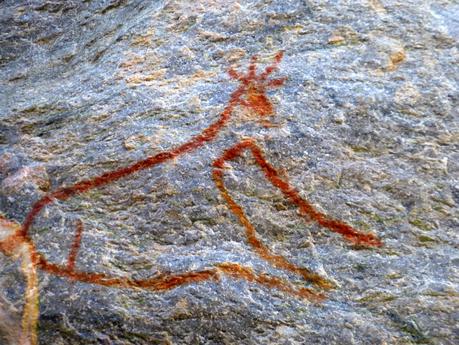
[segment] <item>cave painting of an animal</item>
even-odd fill
[[[216,121],[186,142],[171,149],[146,158],[135,163],[74,184],[56,189],[35,201],[21,224],[0,216],[0,250],[3,254],[21,260],[23,272],[27,283],[22,321],[22,343],[34,345],[38,343],[36,329],[39,315],[38,302],[38,270],[76,281],[116,288],[142,289],[159,292],[175,288],[182,285],[212,280],[218,282],[222,275],[260,285],[270,289],[276,289],[294,297],[314,301],[322,301],[325,296],[323,291],[332,288],[333,284],[323,277],[305,267],[300,267],[268,248],[263,242],[241,206],[233,199],[225,186],[224,175],[227,165],[247,151],[251,154],[264,175],[267,182],[281,191],[286,199],[298,208],[300,216],[314,221],[322,227],[339,234],[346,240],[356,245],[368,247],[379,247],[383,243],[372,233],[364,233],[339,220],[333,219],[315,209],[267,160],[264,153],[253,139],[245,139],[224,150],[212,165],[212,178],[218,192],[237,221],[244,227],[246,241],[258,256],[276,268],[291,272],[315,287],[298,287],[289,282],[268,274],[255,272],[252,268],[229,262],[219,262],[203,270],[176,273],[158,274],[149,279],[137,280],[121,276],[79,270],[76,265],[81,241],[84,235],[84,225],[82,220],[76,220],[72,244],[65,264],[52,263],[41,253],[37,249],[29,233],[35,221],[47,206],[57,201],[62,202],[73,197],[129,177],[142,170],[150,169],[208,145],[230,124],[230,120],[236,107],[245,107],[266,126],[269,118],[275,116],[275,109],[267,94],[267,90],[280,87],[286,82],[286,78],[270,79],[271,74],[276,71],[283,57],[283,52],[277,52],[272,63],[257,75],[257,57],[252,57],[246,73],[240,73],[232,68],[228,70],[229,77],[239,82],[239,86],[230,96],[228,102]]]

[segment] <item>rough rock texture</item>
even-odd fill
[[[227,148],[247,137],[255,139],[269,161],[318,209],[361,230],[376,233],[385,243],[378,249],[359,248],[323,228],[298,216],[297,208],[266,180],[248,153],[233,162],[224,175],[233,198],[242,205],[264,243],[275,252],[330,279],[337,285],[319,305],[249,281],[222,276],[220,280],[185,285],[163,292],[123,289],[72,281],[39,270],[40,311],[38,333],[40,344],[458,344],[458,313],[459,144],[458,107],[459,51],[459,4],[454,0],[371,0],[337,1],[296,0],[206,1],[81,1],[5,0],[0,2],[0,214],[21,224],[35,201],[52,191],[127,165],[185,142],[218,118],[238,83],[227,76],[228,66],[244,71],[253,55],[258,54],[260,71],[282,49],[284,57],[272,78],[287,77],[286,84],[267,93],[276,110],[269,129],[240,105],[229,124],[212,143],[190,154],[45,208],[30,231],[37,249],[52,263],[65,264],[74,235],[75,219],[86,225],[76,263],[78,269],[140,279],[163,273],[206,269],[220,262],[234,262],[305,287],[311,285],[261,259],[248,244],[243,226],[229,210],[212,180],[212,162]],[[0,344],[18,344],[25,285],[19,261],[0,253]]]

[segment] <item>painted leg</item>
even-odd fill
[[[47,262],[44,258],[40,258],[40,268],[56,275],[66,277],[72,280],[86,282],[116,288],[126,288],[143,289],[157,292],[170,290],[180,286],[194,283],[198,283],[211,280],[216,281],[220,281],[220,273],[236,279],[241,279],[261,285],[270,288],[274,288],[300,298],[316,302],[321,302],[324,298],[323,294],[318,294],[307,288],[298,288],[288,283],[276,278],[263,274],[256,274],[249,268],[233,263],[223,263],[215,265],[214,267],[206,270],[186,272],[177,274],[162,274],[152,278],[143,280],[133,280],[123,277],[110,277],[103,274],[75,271],[75,264],[81,242],[83,230],[83,223],[78,219],[77,226],[74,240],[68,258],[67,266],[60,266]]]
[[[75,266],[75,264],[79,249],[81,245],[82,234],[84,229],[84,226],[81,220],[78,220],[77,223],[76,231],[74,240],[71,247],[68,259],[67,266],[67,267],[69,271],[73,271]]]
[[[341,234],[347,240],[357,245],[379,247],[383,244],[381,240],[373,234],[369,233],[363,233],[357,230],[343,222],[330,218],[326,215],[318,211],[306,200],[301,197],[296,189],[281,177],[275,168],[266,161],[261,149],[257,146],[253,140],[249,139],[237,144],[224,152],[224,153],[218,160],[214,162],[214,167],[222,169],[225,161],[232,160],[241,155],[244,150],[250,150],[257,164],[259,165],[267,179],[287,197],[293,204],[297,205],[302,215],[309,217],[320,225],[332,231]]]
[[[298,192],[286,181],[282,178],[274,167],[267,162],[261,150],[252,139],[248,139],[237,144],[227,150],[213,163],[214,169],[213,174],[213,178],[223,198],[224,198],[232,212],[236,215],[242,224],[246,229],[246,234],[248,241],[261,257],[271,262],[277,267],[285,269],[301,275],[305,279],[310,281],[321,287],[331,287],[332,284],[316,274],[304,268],[301,268],[291,263],[281,256],[272,254],[267,247],[263,245],[256,235],[256,231],[248,219],[241,207],[233,200],[225,187],[223,177],[223,170],[226,162],[233,160],[241,155],[245,150],[249,150],[252,154],[257,164],[262,170],[264,174],[270,183],[277,188],[293,203],[298,206],[300,212],[303,216],[307,216],[322,226],[334,232],[341,234],[344,238],[353,243],[359,245],[380,247],[382,243],[375,235],[371,234],[363,233],[340,221],[332,219],[317,210],[306,200],[301,197]]]
[[[321,302],[325,299],[325,295],[315,292],[312,290],[304,287],[298,288],[287,282],[275,277],[272,277],[266,274],[255,274],[251,268],[242,266],[234,263],[223,263],[217,265],[218,269],[224,274],[235,279],[243,279],[249,282],[255,283],[272,289],[273,288],[299,298],[315,302]]]
[[[251,223],[240,205],[236,203],[229,193],[224,184],[223,173],[224,162],[235,158],[241,154],[245,149],[249,149],[253,142],[245,141],[234,146],[230,150],[225,151],[224,155],[214,162],[213,178],[216,185],[231,211],[233,212],[245,228],[246,232],[247,241],[260,257],[266,260],[278,268],[286,270],[294,273],[322,288],[328,289],[333,287],[333,284],[326,279],[306,268],[300,267],[292,263],[282,256],[274,254],[258,239],[255,228]]]

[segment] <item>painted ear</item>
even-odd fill
[[[256,63],[258,59],[259,58],[255,55],[251,57],[251,61],[248,70],[248,78],[251,79],[255,78],[256,74]]]
[[[283,86],[287,79],[286,77],[283,78],[273,79],[268,82],[267,85],[267,86],[272,87],[278,87]]]
[[[243,76],[239,74],[235,69],[231,68],[230,67],[227,71],[229,76],[230,76],[231,80],[232,79],[240,80],[242,77]]]
[[[280,51],[275,55],[274,60],[276,64],[279,64],[283,57],[284,53],[283,51]]]
[[[279,51],[275,56],[274,58],[274,62],[270,65],[265,68],[264,72],[260,75],[259,79],[263,81],[265,81],[269,75],[273,73],[274,71],[278,70],[278,64],[279,64],[283,57],[283,51]]]

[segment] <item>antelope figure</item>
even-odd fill
[[[257,57],[252,57],[247,73],[242,74],[231,68],[228,72],[230,77],[238,81],[240,85],[230,96],[228,103],[216,121],[187,142],[167,151],[150,156],[131,165],[107,172],[93,178],[79,182],[71,186],[59,188],[47,194],[34,203],[21,225],[0,216],[0,250],[3,254],[22,260],[22,270],[26,278],[27,283],[22,321],[21,344],[36,345],[38,341],[36,329],[39,315],[38,301],[39,297],[37,271],[41,270],[70,280],[116,288],[132,288],[156,291],[165,291],[184,284],[194,283],[210,280],[218,281],[222,275],[237,279],[241,279],[271,288],[275,288],[293,296],[314,301],[320,301],[325,297],[322,292],[305,287],[299,288],[288,282],[264,273],[255,273],[251,268],[228,262],[217,263],[207,269],[174,274],[159,274],[149,279],[139,280],[102,273],[82,271],[76,268],[76,262],[84,230],[83,222],[79,219],[75,225],[75,233],[66,264],[56,264],[48,261],[44,255],[37,250],[29,232],[35,220],[47,205],[51,205],[56,201],[64,201],[76,195],[81,194],[127,177],[138,172],[172,160],[211,143],[228,123],[236,107],[247,107],[266,126],[268,118],[275,115],[274,107],[266,94],[267,89],[283,86],[286,78],[274,79],[267,79],[276,70],[284,55],[281,51],[275,55],[273,63],[257,74],[256,67]],[[269,182],[281,191],[288,200],[299,208],[300,215],[313,220],[323,227],[340,234],[347,240],[358,245],[379,247],[383,244],[375,235],[363,233],[340,221],[333,219],[318,211],[291,186],[266,159],[262,151],[253,139],[245,139],[224,151],[212,164],[213,172],[212,177],[217,188],[228,207],[245,229],[246,240],[258,256],[275,267],[293,273],[323,290],[331,289],[334,285],[326,279],[306,268],[297,266],[282,256],[274,253],[259,239],[255,229],[242,208],[231,196],[224,184],[224,172],[226,164],[240,156],[245,151],[249,151]]]

